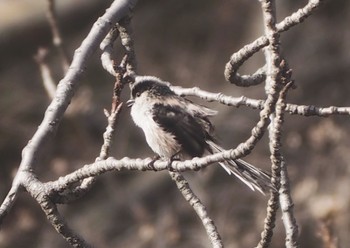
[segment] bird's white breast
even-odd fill
[[[175,139],[173,135],[163,130],[154,120],[152,114],[152,105],[145,101],[135,101],[135,102],[131,109],[131,114],[132,118],[136,125],[140,127],[143,131],[145,135],[147,142],[151,149],[161,157],[170,158],[176,153],[180,151],[181,147]]]

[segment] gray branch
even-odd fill
[[[220,93],[216,93],[210,92],[203,90],[198,87],[189,88],[185,88],[178,86],[171,86],[172,90],[177,94],[181,96],[195,96],[205,100],[211,102],[215,101],[228,106],[240,107],[243,106],[250,107],[254,109],[263,109],[266,100],[258,99],[254,99],[243,96],[239,97],[234,97]],[[330,107],[320,107],[312,105],[300,105],[296,104],[286,103],[285,112],[292,115],[312,116],[327,117],[333,115],[350,115],[350,107],[328,106]]]
[[[282,180],[281,175],[284,162],[283,156],[281,151],[282,145],[281,138],[284,119],[285,100],[288,90],[292,84],[290,80],[291,75],[286,62],[281,59],[280,52],[280,44],[279,33],[276,27],[276,12],[274,0],[261,0],[264,20],[265,34],[269,41],[269,45],[265,50],[265,55],[267,67],[267,74],[265,90],[268,93],[279,89],[280,93],[275,112],[271,116],[272,121],[269,132],[270,145],[272,169],[272,183],[275,188],[279,190]],[[269,246],[273,233],[273,229],[275,225],[276,215],[278,208],[278,199],[285,209],[282,213],[282,217],[284,221],[286,233],[286,247],[298,248],[298,228],[293,213],[293,209],[288,207],[292,204],[292,200],[288,183],[284,183],[283,195],[281,189],[280,193],[272,192],[271,197],[268,203],[267,214],[265,221],[264,230],[261,236],[261,240],[258,246],[260,248]],[[288,176],[287,171],[284,166],[283,176],[283,180],[288,182]],[[282,194],[284,200],[281,201]],[[287,85],[282,89],[283,85]]]
[[[258,70],[252,75],[245,75],[241,76],[237,72],[241,65],[253,55],[269,44],[269,40],[267,36],[261,36],[253,42],[245,46],[237,52],[232,55],[228,63],[226,64],[224,74],[227,81],[236,85],[246,87],[259,84],[263,82],[266,78],[265,67],[263,67]],[[287,17],[281,22],[276,25],[276,32],[280,33],[285,31],[298,24],[305,20],[307,17],[311,15],[313,11],[319,7],[324,0],[309,0],[308,4],[291,15]]]
[[[10,190],[0,207],[0,225],[6,215],[10,210],[22,185],[28,185],[29,178],[24,176],[24,173],[32,173],[35,165],[39,159],[39,154],[46,142],[54,135],[71,100],[78,86],[80,78],[85,71],[87,62],[114,24],[129,14],[131,10],[138,0],[119,0],[113,2],[109,9],[107,9],[104,15],[98,19],[81,45],[75,52],[72,62],[65,76],[58,85],[55,96],[51,103],[46,110],[44,118],[38,129],[32,138],[22,152],[22,160]]]
[[[200,200],[194,193],[190,187],[186,179],[178,172],[174,172],[168,171],[172,179],[176,184],[179,190],[188,203],[191,205],[201,220],[209,238],[213,248],[222,248],[223,244],[214,222],[210,217],[207,212],[206,208]]]

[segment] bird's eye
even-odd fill
[[[136,93],[136,97],[139,97],[141,94],[142,93],[138,92]]]

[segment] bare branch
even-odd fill
[[[130,24],[131,20],[131,16],[130,15],[125,17],[118,22],[117,27],[119,31],[122,45],[123,45],[126,52],[127,58],[127,73],[130,75],[134,75],[137,69],[136,57],[134,47],[134,43],[132,37],[132,29]]]
[[[272,92],[281,91],[282,83],[280,50],[279,37],[275,24],[276,24],[276,13],[274,0],[261,0],[261,5],[263,13],[265,36],[268,40],[269,45],[265,50],[265,56],[267,68],[266,67],[267,74],[265,88],[266,95]],[[279,113],[275,111],[270,116],[272,121],[269,130],[270,147],[272,167],[271,165],[272,177],[271,182],[275,189],[279,190],[280,184],[280,173],[281,169],[280,167],[281,159],[280,150],[281,146],[280,139],[283,116],[283,112]],[[260,248],[265,248],[269,247],[273,234],[273,228],[275,227],[276,215],[278,208],[278,193],[275,191],[271,191],[271,196],[268,202],[267,209],[267,215],[264,222],[264,229],[261,235],[261,239],[257,247]],[[281,96],[279,96],[279,100],[276,106],[277,110],[279,107]]]
[[[115,41],[119,36],[119,32],[116,26],[112,28],[112,29],[101,43],[100,46],[101,52],[102,50],[101,59],[102,65],[105,70],[111,74],[111,75],[116,76],[115,66],[115,62],[116,60],[113,45]]]
[[[67,224],[63,218],[60,214],[55,204],[52,203],[49,198],[47,193],[49,190],[44,184],[37,179],[33,172],[28,171],[20,173],[23,178],[22,185],[27,191],[39,204],[43,210],[47,217],[58,233],[59,233],[74,247],[91,247],[86,241],[76,234],[69,228]]]
[[[19,177],[16,177],[13,181],[10,190],[6,196],[1,206],[0,207],[0,230],[4,219],[10,211],[12,207],[15,202],[17,195],[22,188],[20,183],[19,181]]]
[[[265,36],[261,36],[253,42],[245,46],[237,52],[232,55],[229,62],[226,64],[224,74],[227,81],[236,85],[246,87],[259,84],[263,82],[266,78],[264,66],[258,70],[252,75],[246,75],[240,76],[237,72],[241,65],[247,60],[254,54],[269,44],[269,39]],[[291,16],[287,17],[281,22],[276,25],[278,33],[283,32],[305,20],[309,16],[313,13],[313,11],[319,7],[324,0],[309,0],[308,4],[302,8],[292,14]]]
[[[22,152],[22,160],[14,180],[17,184],[13,184],[9,194],[0,208],[0,223],[13,204],[14,199],[15,200],[21,184],[22,176],[21,176],[24,171],[33,171],[34,162],[39,159],[39,152],[49,138],[53,136],[77,88],[79,79],[85,71],[87,61],[92,55],[112,27],[111,23],[116,23],[124,17],[128,15],[138,0],[121,0],[119,1],[114,1],[109,9],[107,9],[104,15],[98,19],[87,36],[83,41],[81,45],[76,51],[72,62],[70,68],[65,76],[59,83],[54,99],[48,107],[43,120],[35,134]]]
[[[193,208],[201,220],[209,238],[213,248],[222,248],[223,244],[214,222],[209,216],[205,207],[200,200],[194,193],[190,187],[186,179],[178,172],[174,172],[168,171],[172,179],[176,184],[179,190],[183,196],[189,203]]]
[[[252,107],[250,108],[257,109],[263,109],[265,101],[263,100],[259,100],[248,98],[244,96],[238,97],[234,97],[221,93],[214,93],[203,90],[198,87],[189,88],[185,88],[178,86],[171,86],[171,89],[177,94],[181,96],[195,96],[205,100],[209,102],[217,101],[218,102],[225,105],[238,107],[243,106]]]
[[[108,124],[105,131],[103,135],[104,142],[101,148],[99,157],[94,161],[98,161],[106,159],[109,155],[109,151],[112,145],[113,141],[113,137],[115,133],[116,129],[117,120],[119,116],[121,110],[122,104],[120,97],[120,95],[125,84],[123,75],[125,74],[126,70],[125,58],[121,63],[121,65],[115,68],[116,74],[116,81],[114,85],[111,108],[110,114],[106,109],[105,114],[107,118]],[[52,198],[55,203],[69,203],[78,199],[85,195],[92,187],[96,181],[96,177],[89,177],[84,179],[73,189],[67,190],[63,193],[55,192],[57,194],[52,194]]]
[[[215,101],[225,105],[238,107],[242,106],[246,106],[255,109],[263,109],[264,104],[266,100],[258,99],[254,99],[243,96],[239,97],[234,97],[221,93],[214,93],[203,90],[197,87],[189,88],[185,88],[178,86],[171,86],[171,89],[177,94],[183,96],[195,96],[205,100],[211,102]],[[312,116],[327,117],[331,115],[350,115],[350,107],[328,106],[330,107],[320,107],[312,105],[300,105],[296,104],[286,103],[285,112],[293,115]]]
[[[261,241],[257,247],[269,247],[273,233],[274,223],[276,219],[276,213],[278,209],[278,199],[280,200],[282,210],[282,216],[286,231],[286,247],[298,248],[298,229],[293,212],[293,205],[288,182],[289,181],[287,171],[284,165],[284,160],[281,151],[282,144],[281,143],[282,127],[284,120],[284,111],[286,94],[293,82],[289,82],[280,93],[279,100],[276,105],[276,112],[271,116],[272,122],[270,129],[270,144],[272,168],[272,183],[275,188],[279,189],[282,182],[282,173],[283,175],[283,190],[281,187],[279,197],[276,192],[272,192],[271,197],[268,203],[267,215]],[[274,0],[261,0],[265,26],[264,24],[266,37],[269,39],[269,46],[266,48],[265,53],[267,68],[267,74],[265,90],[267,93],[272,91],[280,85],[285,83],[289,80],[291,75],[288,69],[285,61],[281,61],[280,54],[279,34],[276,27],[276,13]]]
[[[291,15],[287,17],[282,21],[281,22],[276,24],[277,31],[280,33],[288,30],[292,27],[302,22],[314,12],[317,8],[321,6],[321,4],[326,1],[324,0],[309,0],[307,5],[306,5],[295,12]]]
[[[56,205],[51,202],[50,200],[45,197],[41,197],[41,199],[36,199],[40,205],[47,218],[58,233],[62,235],[67,242],[73,247],[78,248],[86,248],[93,247],[87,243],[83,238],[76,234],[75,233],[67,224],[64,219],[60,214],[58,210]]]
[[[55,6],[55,0],[47,0],[48,6],[48,8],[46,14],[50,27],[52,34],[53,43],[56,47],[58,50],[61,57],[62,67],[65,73],[69,69],[70,59],[63,43],[63,41],[59,27],[57,19],[57,16]]]
[[[56,84],[51,74],[51,71],[45,60],[48,53],[48,50],[44,48],[39,48],[36,55],[35,54],[34,58],[38,65],[41,72],[41,75],[44,87],[51,101],[54,97],[56,89]]]
[[[298,226],[295,219],[293,209],[294,211],[294,205],[292,200],[290,187],[287,167],[282,154],[279,152],[277,159],[280,159],[280,165],[281,169],[280,172],[280,183],[279,200],[281,208],[282,214],[282,218],[286,232],[286,248],[295,248],[299,247],[298,238]],[[289,82],[281,92],[279,101],[276,107],[276,117],[274,126],[275,131],[276,150],[280,150],[282,146],[281,135],[282,137],[282,125],[284,121],[284,111],[286,106],[285,101],[288,90],[293,83],[294,82]]]

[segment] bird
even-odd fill
[[[217,114],[217,111],[202,105],[197,104],[183,97],[178,95],[170,89],[169,84],[154,76],[134,76],[134,82],[131,87],[131,97],[127,102],[127,106],[132,108],[130,112],[132,119],[137,126],[142,129],[149,147],[156,153],[158,158],[166,159],[170,160],[177,156],[200,157],[207,153],[211,154],[220,152],[225,150],[218,143],[214,135],[214,128],[209,118]],[[264,194],[268,189],[272,189],[271,182],[271,176],[266,172],[241,159],[231,159],[218,163],[225,169],[228,174],[235,176],[248,186],[252,191],[257,190]]]

